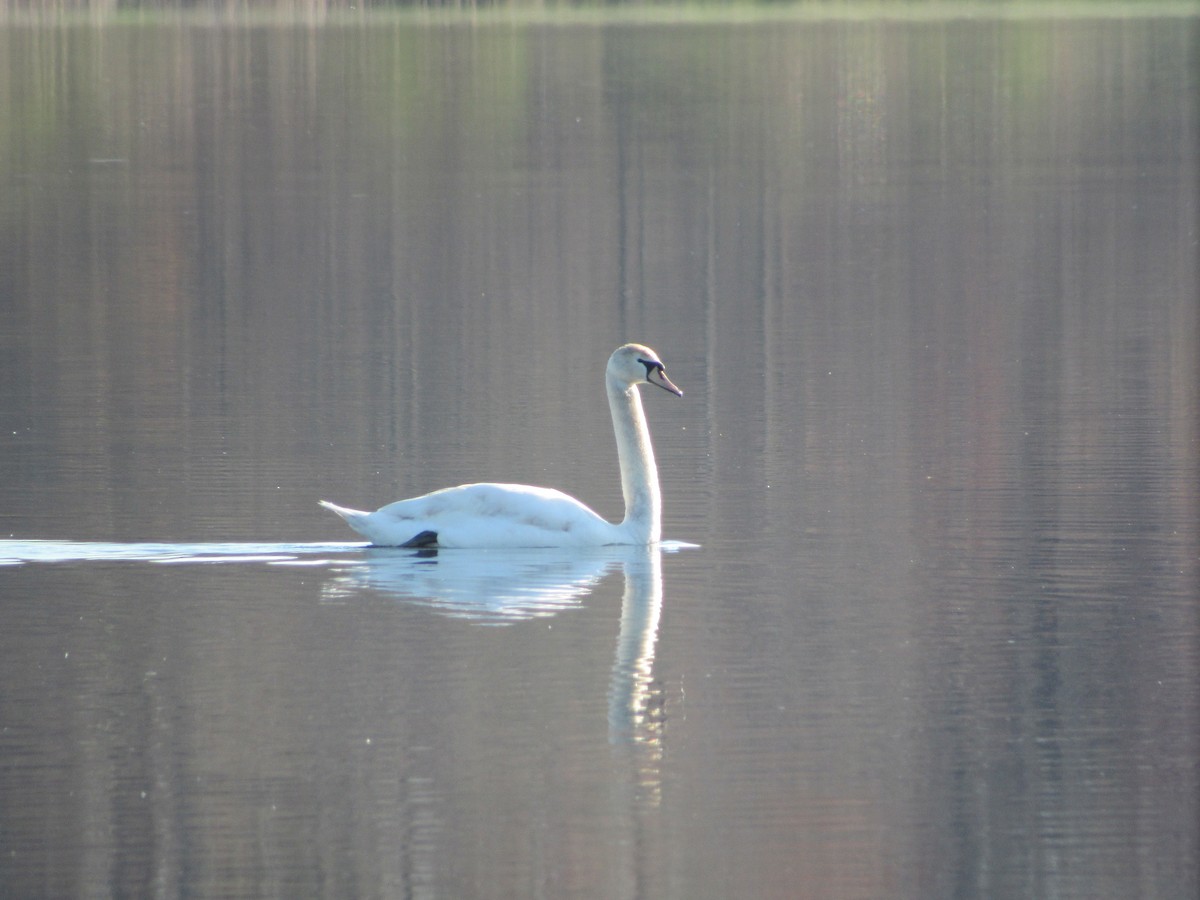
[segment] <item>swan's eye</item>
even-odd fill
[[[649,360],[639,358],[638,361],[645,366],[648,381],[655,372],[663,373],[664,367],[659,361]]]

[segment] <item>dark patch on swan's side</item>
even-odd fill
[[[437,532],[429,530],[424,530],[398,546],[405,548],[426,548],[436,546],[438,537]]]

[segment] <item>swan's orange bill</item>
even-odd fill
[[[659,368],[647,374],[648,380],[662,388],[679,396],[683,396],[683,392],[667,378],[662,368]]]

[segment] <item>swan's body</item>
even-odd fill
[[[491,483],[468,484],[389,504],[373,512],[346,509],[321,500],[321,504],[342,516],[354,530],[380,546],[468,548],[507,547],[557,547],[648,544],[659,542],[661,531],[661,496],[653,451],[637,385],[648,382],[678,395],[683,393],[668,379],[655,351],[639,344],[626,344],[613,352],[606,369],[606,386],[617,442],[626,512],[622,523],[610,523],[581,502],[560,491],[544,487]]]

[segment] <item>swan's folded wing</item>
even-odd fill
[[[414,534],[430,530],[438,535],[437,544],[443,547],[517,547],[591,545],[614,542],[615,527],[576,499],[556,489],[514,484],[478,483],[448,488],[418,497],[388,504],[371,515],[369,526],[376,535],[387,537],[387,543],[402,543]],[[379,537],[368,535],[379,544]]]

